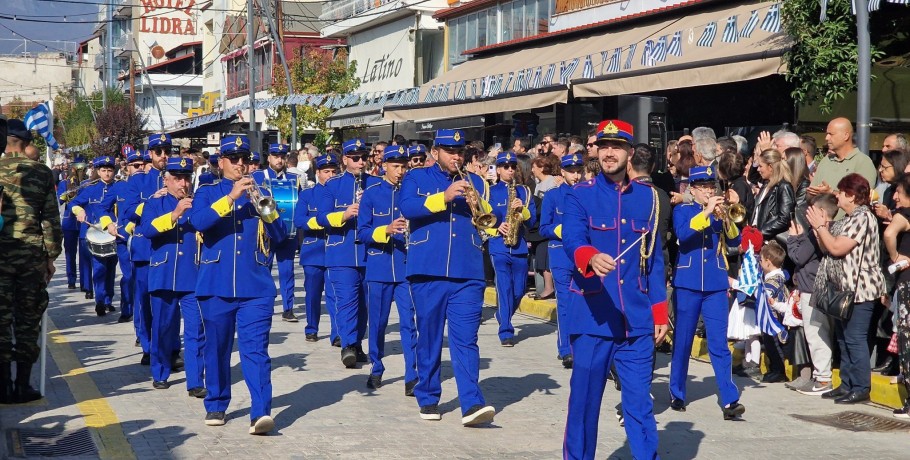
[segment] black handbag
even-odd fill
[[[838,289],[827,289],[817,294],[816,307],[825,314],[835,319],[846,321],[850,319],[855,303],[855,291],[846,291]],[[858,271],[855,286],[859,288],[860,274]],[[862,263],[863,254],[860,253],[860,266]]]

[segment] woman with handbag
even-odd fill
[[[870,209],[870,186],[867,180],[858,174],[852,172],[840,180],[837,185],[838,207],[845,212],[844,218],[831,224],[829,229],[827,217],[820,209],[813,207],[808,210],[807,218],[825,255],[817,275],[813,297],[810,301],[816,308],[833,317],[835,325],[835,334],[841,354],[840,367],[841,386],[821,395],[825,399],[832,399],[839,404],[850,404],[869,400],[871,385],[871,371],[869,357],[868,335],[875,301],[885,293],[884,279],[880,267],[879,237],[876,218]]]
[[[889,224],[884,233],[884,242],[895,271],[895,280],[897,287],[897,302],[892,303],[895,310],[895,318],[897,350],[892,351],[897,353],[900,373],[903,383],[910,393],[910,270],[907,269],[910,264],[910,175],[903,175],[895,182],[896,188],[893,196],[896,209]],[[910,397],[904,401],[903,407],[893,411],[894,416],[900,418],[910,418]]]
[[[780,234],[782,244],[786,245],[786,235],[795,206],[795,194],[791,184],[792,174],[790,168],[781,152],[773,149],[768,149],[763,151],[759,157],[757,168],[758,172],[765,184],[760,190],[756,198],[755,211],[752,217],[751,224],[761,231],[765,241],[775,240]]]

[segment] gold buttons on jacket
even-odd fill
[[[628,223],[627,222],[627,220],[623,218],[622,220],[621,218],[621,223],[624,224]]]

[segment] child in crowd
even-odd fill
[[[810,375],[808,351],[806,347],[798,301],[792,298],[786,284],[788,277],[782,268],[786,255],[785,249],[775,241],[771,241],[762,248],[760,263],[764,273],[765,288],[768,298],[768,304],[776,314],[778,318],[786,328],[786,336],[782,333],[775,337],[776,341],[772,346],[766,345],[771,341],[765,338],[766,352],[772,362],[778,359],[781,364],[785,358],[789,359],[791,364],[802,370],[800,375],[803,379],[797,383],[801,384],[809,379]]]

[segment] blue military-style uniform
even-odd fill
[[[541,235],[549,240],[547,244],[549,260],[549,266],[553,276],[557,305],[557,347],[559,359],[564,359],[571,354],[568,330],[566,326],[568,310],[571,297],[569,287],[574,269],[573,263],[566,254],[563,247],[562,234],[563,215],[565,211],[565,199],[572,187],[565,183],[545,193],[542,201],[539,231]],[[561,165],[564,169],[584,167],[584,158],[576,154],[563,156]]]
[[[207,184],[211,184],[215,182],[219,177],[210,169],[198,175],[196,186],[198,190],[199,185],[200,186]],[[209,157],[209,163],[212,165],[216,165],[220,156],[216,153],[212,153]]]
[[[106,232],[107,226],[117,221],[114,206],[115,202],[113,196],[110,192],[116,182],[106,183],[99,179],[92,182],[80,191],[70,203],[71,208],[75,215],[85,211],[86,217],[86,222],[96,225],[98,229]],[[116,273],[117,258],[112,256],[108,257],[99,257],[92,255],[92,277],[97,316],[104,316],[108,310],[113,311],[114,282]],[[114,162],[111,156],[104,156],[96,159],[93,163],[94,168],[114,168]],[[88,226],[83,226],[87,232]]]
[[[363,278],[365,271],[365,249],[363,244],[357,240],[357,231],[356,219],[343,220],[343,215],[347,207],[358,202],[360,192],[380,179],[363,173],[358,177],[348,172],[329,179],[325,184],[317,201],[317,223],[327,231],[325,263],[328,271],[329,288],[334,290],[336,305],[336,325],[341,341],[341,348],[354,347],[360,352],[367,325],[367,313],[363,285]],[[343,155],[362,156],[368,148],[361,138],[344,142]],[[344,363],[348,367],[352,367],[354,362]]]
[[[61,217],[61,221],[63,233],[63,242],[66,266],[66,273],[68,286],[74,286],[77,282],[77,266],[84,274],[88,267],[78,267],[77,260],[79,245],[79,236],[80,226],[67,202],[66,195],[70,186],[68,180],[62,180],[58,185],[58,200],[60,204],[64,205]],[[80,281],[80,286],[83,291],[89,291],[91,282],[84,282]]]
[[[627,436],[632,456],[637,459],[657,458],[658,438],[650,392],[653,361],[655,324],[666,324],[666,282],[660,237],[657,233],[658,200],[655,190],[647,184],[624,180],[618,184],[602,173],[589,181],[578,184],[566,194],[562,225],[563,247],[574,268],[569,290],[572,294],[564,327],[568,329],[574,360],[563,454],[566,459],[594,459],[596,449],[599,414],[605,385],[611,364],[615,363],[622,386],[621,398]],[[619,120],[609,120],[599,124],[596,142],[609,142],[613,148],[629,148],[632,138],[632,126]],[[617,267],[603,277],[595,276],[589,260],[601,253],[613,256]]]
[[[153,380],[159,389],[167,388],[167,381],[172,371],[171,364],[173,355],[179,352],[179,338],[181,321],[183,317],[185,367],[187,390],[204,388],[204,363],[203,356],[204,332],[200,310],[196,297],[198,242],[195,229],[189,221],[190,208],[176,220],[171,217],[180,200],[176,196],[169,194],[146,201],[143,212],[144,218],[139,227],[140,231],[151,242],[151,248],[148,278],[152,312],[151,339],[151,371]],[[192,160],[184,158],[169,158],[166,170],[169,174],[193,176]]]
[[[739,391],[732,379],[732,356],[727,344],[728,310],[727,291],[729,287],[726,258],[719,247],[722,238],[729,247],[738,247],[740,240],[739,230],[734,224],[725,229],[725,225],[715,215],[705,216],[703,204],[695,202],[674,207],[673,222],[675,233],[679,241],[679,252],[673,279],[675,316],[674,342],[670,379],[670,397],[685,402],[689,359],[699,315],[703,316],[711,362],[720,394],[720,405],[725,406],[739,401]],[[691,168],[689,178],[690,184],[706,181],[713,183],[717,178],[711,166]]]
[[[113,201],[113,208],[117,218],[118,226],[117,252],[118,263],[121,273],[121,277],[119,285],[121,296],[121,316],[119,322],[127,322],[133,319],[134,289],[135,285],[133,264],[131,258],[129,244],[130,235],[125,228],[130,223],[126,211],[130,189],[128,179],[116,181],[109,191],[108,199]],[[131,146],[125,145],[122,150],[126,157],[127,163],[142,161],[142,155]]]
[[[279,286],[282,299],[284,312],[292,312],[294,305],[294,292],[295,288],[294,269],[294,260],[297,249],[297,238],[288,238],[282,242],[273,245],[272,249],[278,266]],[[258,185],[269,190],[269,182],[273,180],[290,181],[297,191],[300,187],[299,175],[287,171],[277,172],[267,166],[266,168],[255,171],[251,175]],[[269,154],[286,156],[290,150],[287,144],[271,144],[269,148]],[[292,222],[292,216],[285,222]]]
[[[251,395],[250,418],[254,420],[270,415],[272,394],[268,346],[274,299],[277,293],[269,268],[272,255],[268,247],[284,240],[287,235],[286,227],[276,211],[261,217],[246,193],[234,202],[229,196],[235,181],[225,178],[213,184],[200,187],[195,196],[189,222],[202,236],[196,292],[201,309],[206,338],[204,348],[206,389],[205,408],[208,413],[226,412],[231,396],[231,372],[230,359],[236,330],[239,341],[241,368]],[[220,149],[222,157],[248,157],[250,153],[249,140],[244,136],[225,136]]]
[[[385,356],[385,335],[393,299],[398,309],[402,352],[405,363],[405,382],[413,387],[417,379],[416,362],[416,341],[415,314],[409,283],[406,278],[407,234],[388,235],[385,230],[391,223],[402,216],[400,206],[401,194],[399,184],[394,185],[384,179],[367,188],[363,193],[358,218],[358,239],[366,245],[367,258],[365,279],[369,317],[369,357],[372,364],[371,377],[381,378],[385,369],[381,359]],[[404,146],[387,146],[383,154],[383,161],[406,164],[408,160],[407,152]]]
[[[444,328],[448,322],[449,347],[463,415],[486,403],[479,385],[479,351],[477,340],[483,304],[484,279],[483,260],[483,240],[471,220],[472,214],[466,198],[458,197],[447,203],[444,198],[444,191],[461,177],[448,173],[438,163],[430,167],[415,169],[406,174],[401,187],[401,211],[410,224],[407,271],[414,298],[418,333],[417,358],[418,381],[414,393],[421,408],[437,406],[441,395],[440,362]],[[434,143],[436,147],[446,149],[462,149],[465,143],[464,133],[459,130],[438,130]],[[466,178],[482,198],[488,195],[486,180],[467,172]],[[491,421],[494,410],[483,406]],[[490,209],[489,204],[482,200],[481,205],[487,213]]]
[[[487,231],[490,237],[488,245],[496,277],[497,309],[496,318],[499,323],[499,339],[504,346],[511,346],[515,331],[511,319],[519,305],[527,286],[528,260],[528,250],[524,225],[535,226],[537,219],[535,207],[531,206],[531,194],[529,188],[520,184],[514,186],[515,195],[523,204],[519,221],[523,223],[518,231],[517,243],[507,247],[502,234],[497,230],[498,225],[504,223],[512,210],[508,198],[510,185],[500,182],[490,188],[489,201],[498,224]],[[498,154],[496,161],[497,166],[511,166],[517,168],[517,155],[510,151]]]
[[[304,271],[305,305],[306,317],[305,334],[311,337],[317,334],[318,330],[323,292],[326,296],[326,307],[330,321],[330,343],[334,342],[338,336],[335,319],[335,297],[332,289],[326,289],[327,279],[327,273],[325,263],[325,249],[326,233],[324,228],[317,223],[318,212],[317,201],[321,195],[324,185],[318,183],[314,186],[299,191],[297,205],[295,209],[294,222],[295,227],[299,229],[300,241],[300,263]],[[337,161],[330,155],[325,155],[314,158],[314,165],[317,170],[329,167],[338,168]]]

